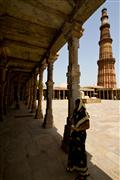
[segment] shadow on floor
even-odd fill
[[[13,110],[6,116],[5,121],[0,123],[0,180],[72,180],[76,177],[77,173],[67,173],[65,169],[66,169],[67,159],[67,154],[64,153],[60,147],[61,147],[62,136],[58,133],[56,128],[48,129],[42,129],[42,121],[33,118],[29,113],[23,104],[20,110],[11,109]],[[92,155],[88,153],[88,163],[89,169],[91,176],[86,179],[99,180],[113,180],[109,176],[98,167],[91,162]]]

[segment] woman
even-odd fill
[[[87,157],[85,149],[86,131],[89,127],[89,116],[84,105],[83,105],[81,100],[79,99],[78,98],[75,102],[75,108],[72,117],[70,121],[71,121],[71,127],[70,142],[68,158],[68,164],[67,171],[71,172],[75,170],[79,171],[79,176],[75,179],[77,180],[81,179],[83,176],[83,179],[90,174],[88,174],[87,161]]]

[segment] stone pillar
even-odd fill
[[[86,96],[88,96],[88,91],[86,91]]]
[[[28,109],[29,109],[30,99],[31,86],[31,80],[29,80],[28,83],[28,91],[27,104]]]
[[[6,79],[6,71],[7,59],[6,52],[4,48],[0,48],[0,121],[3,121],[4,117],[4,91]]]
[[[100,90],[98,90],[98,98],[102,99],[101,98],[100,93]]]
[[[63,99],[65,99],[65,90],[63,90]]]
[[[109,100],[109,90],[105,90],[107,91],[107,100]]]
[[[4,105],[4,115],[6,115],[7,114],[7,109],[8,109],[8,90],[10,90],[8,89],[8,82],[6,82],[5,89],[4,89],[4,102],[3,102],[3,105]],[[8,80],[7,80],[8,81]]]
[[[110,96],[113,101],[114,99],[114,91],[112,89],[110,92]]]
[[[2,66],[0,66],[0,121],[3,121],[4,111],[3,103],[4,93],[5,79],[5,68]]]
[[[42,104],[43,90],[43,73],[46,67],[46,65],[42,65],[39,69],[39,88],[38,92],[39,90],[38,101],[38,106],[36,112],[35,118],[38,119],[43,119]]]
[[[14,83],[11,83],[11,97],[10,104],[11,106],[14,101]]]
[[[33,78],[31,78],[30,81],[30,96],[29,101],[28,108],[31,112],[32,105],[33,93]]]
[[[24,97],[24,102],[26,106],[27,104],[29,93],[29,83],[28,81],[25,88]]]
[[[115,91],[115,100],[119,99],[118,98],[117,88]]]
[[[103,99],[105,99],[105,91],[103,89]]]
[[[7,78],[7,80],[8,84],[7,82],[8,92],[8,98],[7,102],[8,106],[11,106],[14,101],[14,93],[13,89],[14,91],[13,84],[13,74],[10,70]]]
[[[61,99],[60,94],[60,90],[58,90],[59,101]]]
[[[36,71],[34,75],[33,73],[33,88],[32,86],[33,90],[33,94],[32,105],[31,112],[34,113],[36,112],[36,103],[37,89],[37,75]]]
[[[14,84],[14,96],[15,104],[15,108],[18,109],[20,108],[20,77],[21,79],[20,74],[19,74],[15,77]]]
[[[13,84],[10,80],[10,77],[9,80],[9,88],[8,97],[9,97],[8,101],[8,105],[11,106],[13,102],[14,97],[13,99],[13,92],[12,94],[13,90],[12,92],[13,88]]]
[[[65,126],[64,135],[62,143],[62,147],[65,152],[69,151],[68,150],[69,141],[70,129],[70,123],[69,119],[73,112],[75,105],[75,100],[78,98],[80,98],[80,88],[79,84],[80,80],[80,74],[78,60],[78,54],[79,42],[79,38],[82,36],[83,30],[80,24],[76,23],[75,22],[73,29],[72,28],[70,35],[69,33],[68,41],[69,59],[68,71],[67,75],[67,79],[68,97],[68,111],[67,124]]]
[[[8,98],[10,89],[9,85],[9,81],[10,73],[7,69],[6,67],[5,72],[5,77],[4,90],[3,104],[4,115],[8,114],[7,113],[9,103],[8,102],[8,101],[10,97],[9,96]]]
[[[53,126],[53,120],[52,105],[53,89],[53,83],[54,85],[53,80],[53,62],[57,59],[57,55],[55,56],[48,57],[50,58],[47,60],[48,67],[47,80],[46,84],[47,86],[47,100],[46,104],[47,102],[46,108],[46,112],[43,125],[44,128],[52,128]]]

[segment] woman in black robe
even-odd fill
[[[88,174],[87,161],[87,157],[85,149],[86,133],[86,129],[90,128],[89,127],[89,116],[84,105],[82,103],[80,99],[77,99],[75,102],[75,108],[73,114],[71,118],[71,126],[70,143],[69,147],[68,162],[67,171],[71,172],[75,170],[79,171],[79,173],[78,180],[80,176],[84,177],[90,175]]]

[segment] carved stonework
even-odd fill
[[[38,109],[37,107],[35,118],[38,119],[43,119],[42,104],[43,89],[43,73],[46,67],[46,65],[42,65],[39,69],[39,87],[38,102]]]
[[[28,108],[31,112],[32,105],[33,93],[33,79],[31,77],[30,82],[30,89],[29,90],[30,94],[29,101]]]
[[[82,27],[75,24],[75,26],[70,33],[68,37],[69,37],[68,42],[69,57],[69,61],[67,77],[68,96],[68,111],[67,124],[65,126],[64,135],[62,143],[62,146],[63,150],[67,152],[68,151],[69,139],[70,131],[70,127],[69,118],[73,112],[75,104],[75,100],[78,98],[80,98],[80,84],[79,86],[80,80],[80,73],[78,61],[78,53],[79,43],[79,39],[81,36],[83,31]]]
[[[29,79],[28,84],[27,90],[28,88],[27,93],[27,106],[29,109],[30,96],[30,87],[31,83]]]
[[[78,55],[79,39],[76,37],[70,37],[72,38],[68,40],[68,44],[69,56],[69,61],[67,77],[68,89],[68,117],[70,116],[73,111],[74,107],[75,100],[79,97],[80,97],[80,90],[79,92],[80,88],[79,84],[80,82],[80,74],[78,60]]]
[[[75,21],[73,22],[66,23],[62,30],[64,35],[64,37],[67,41],[73,37],[74,38],[75,36],[78,40],[83,34],[84,29],[83,29],[81,24],[79,22]]]
[[[4,90],[6,82],[6,78],[7,66],[7,56],[4,48],[0,48],[0,121],[3,121],[3,115],[6,114],[5,111],[4,100],[7,100],[5,99],[4,98],[4,93],[5,91]]]
[[[100,48],[98,64],[98,80],[97,84],[98,86],[102,86],[106,88],[116,88],[116,79],[114,63],[115,65],[115,59],[113,58],[112,49],[112,40],[110,34],[110,29],[109,31],[110,25],[108,21],[107,9],[103,9],[102,11],[101,24],[100,30],[101,32],[99,44]]]
[[[0,121],[3,121],[4,110],[3,107],[4,109],[3,104],[3,102],[4,98],[3,100],[4,94],[4,83],[0,83]]]
[[[20,84],[21,78],[20,74],[17,74],[17,75],[14,80],[14,98],[15,104],[15,108],[18,109],[20,108]]]
[[[33,76],[33,88],[32,86],[33,90],[33,96],[32,94],[33,98],[32,101],[32,105],[31,112],[34,113],[36,112],[36,102],[37,88],[37,74],[36,72]]]
[[[50,56],[50,59],[49,57],[47,61],[48,65],[48,66],[47,83],[46,81],[47,89],[47,101],[46,112],[44,120],[43,127],[48,128],[52,128],[53,126],[53,121],[52,106],[53,90],[53,83],[54,85],[53,78],[53,63],[56,59],[57,56],[56,55],[54,56]]]

